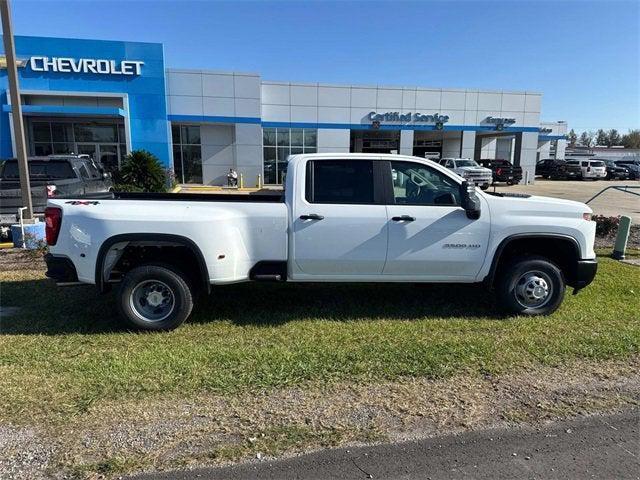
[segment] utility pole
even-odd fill
[[[33,220],[33,209],[26,150],[26,146],[19,88],[14,40],[11,19],[9,4],[9,0],[0,0],[0,12],[2,24],[4,48],[7,62],[7,66],[13,123],[14,142],[16,149],[15,153],[18,161],[21,188],[22,204],[27,208],[23,218],[29,221]]]

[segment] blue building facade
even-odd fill
[[[105,164],[114,166],[131,149],[145,149],[156,155],[165,166],[171,166],[171,157],[166,100],[164,53],[163,44],[149,43],[15,36],[16,54],[20,65],[18,71],[30,155],[58,153],[88,153],[103,159]],[[6,69],[0,69],[0,159],[13,156],[11,128],[11,110]]]

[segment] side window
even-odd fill
[[[83,164],[81,164],[78,169],[82,178],[85,179],[89,179],[90,177],[89,173],[85,165]]]
[[[442,173],[421,164],[410,162],[391,162],[394,197],[395,204],[414,205],[460,205],[460,195],[458,183]]]
[[[92,178],[96,179],[101,177],[101,176],[97,168],[92,161],[88,161],[83,164],[86,165],[86,166],[91,177]]]
[[[586,167],[590,166],[589,165],[589,162],[587,161],[583,161],[581,164],[581,166]]]
[[[449,168],[455,168],[455,162],[452,160],[448,160],[446,163],[446,167]]]
[[[374,185],[373,162],[365,160],[316,160],[309,163],[307,170],[307,186],[305,194],[305,198],[311,203],[340,204],[374,204]]]

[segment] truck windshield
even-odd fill
[[[34,178],[63,179],[76,178],[76,174],[69,163],[65,161],[29,161],[29,170],[30,176]],[[18,163],[15,161],[7,161],[4,166],[2,174],[2,178],[8,180],[19,179],[19,174]]]
[[[478,165],[475,161],[466,159],[462,159],[464,160],[456,160],[456,166],[459,167],[477,167]]]

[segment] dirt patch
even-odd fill
[[[640,248],[640,225],[632,225],[630,231],[627,244],[627,249],[636,249]],[[595,246],[598,248],[614,247],[617,231],[612,234],[605,237],[597,236],[595,240]]]
[[[4,271],[19,270],[46,270],[46,266],[44,260],[44,251],[39,249],[37,250],[27,250],[20,248],[8,248],[6,249],[0,249],[0,270]]]
[[[35,478],[44,468],[55,476],[70,475],[87,478],[97,474],[109,477],[126,472],[169,469],[221,464],[244,459],[284,456],[330,446],[414,439],[472,429],[541,423],[574,416],[638,407],[640,395],[640,356],[625,361],[597,363],[579,362],[563,368],[537,367],[502,376],[459,376],[446,380],[410,379],[373,385],[361,384],[342,384],[262,391],[247,395],[225,397],[212,395],[136,402],[103,404],[72,420],[63,428],[3,426],[0,430],[0,447],[5,453],[0,472],[2,478]]]

